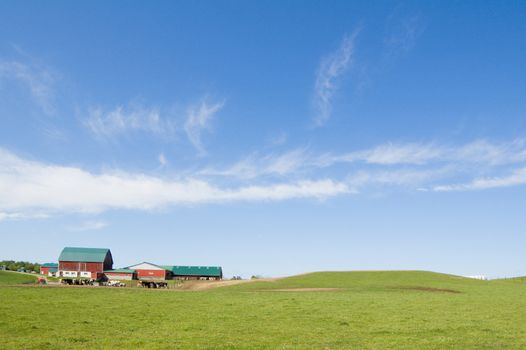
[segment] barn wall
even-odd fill
[[[103,272],[104,268],[103,263],[87,262],[71,262],[59,261],[59,270],[62,271],[79,271],[77,272],[86,271],[91,272],[91,276],[81,276],[85,277],[97,279],[99,274]]]
[[[133,278],[133,274],[125,273],[105,273],[108,279],[113,280],[132,280]]]
[[[112,253],[108,251],[105,258],[103,270],[111,270],[113,267],[113,262],[111,254]]]
[[[164,280],[166,276],[166,270],[138,270],[136,269],[138,279],[145,278],[162,279]]]
[[[103,271],[103,267],[104,269],[103,263],[97,262],[72,262],[60,261],[59,264],[59,269],[61,270],[78,271],[86,271],[99,272]]]

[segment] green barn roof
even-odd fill
[[[53,268],[53,267],[57,268],[58,266],[58,264],[56,263],[45,263],[40,266],[42,267],[46,267]]]
[[[160,267],[172,272],[174,275],[183,276],[203,276],[222,277],[222,268],[217,266],[170,266],[164,265]]]
[[[60,254],[59,261],[90,262],[104,262],[108,253],[111,260],[111,253],[109,249],[103,248],[91,248],[69,247],[65,247]]]

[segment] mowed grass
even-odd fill
[[[10,271],[0,271],[0,285],[26,284],[33,284],[37,281],[37,277],[27,274]]]
[[[410,271],[406,272],[335,272],[307,274],[274,281],[249,283],[199,292],[185,292],[170,290],[147,290],[132,288],[44,287],[0,286],[0,336],[2,349],[522,349],[526,348],[526,284],[519,280],[501,281],[480,281],[427,272]],[[306,291],[302,288],[338,288],[329,290]]]

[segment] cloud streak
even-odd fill
[[[99,230],[109,225],[105,222],[99,221],[87,221],[75,226],[67,227],[67,230],[74,232],[92,231]]]
[[[339,79],[348,69],[352,64],[354,52],[355,40],[359,30],[356,30],[353,34],[345,35],[336,51],[322,58],[316,76],[314,91],[314,103],[316,110],[316,115],[313,119],[315,126],[321,126],[325,124],[330,117],[332,110],[332,105],[334,96],[339,87]]]
[[[340,177],[353,191],[358,192],[376,187],[402,187],[416,190],[442,192],[474,190],[521,185],[526,182],[526,139],[516,139],[511,141],[498,143],[481,140],[459,145],[448,145],[433,143],[386,143],[371,148],[339,154],[330,153],[316,154],[304,148],[295,149],[279,154],[273,153],[265,155],[253,154],[223,169],[208,167],[198,172],[198,175],[254,181],[258,179],[295,178],[316,174],[320,176]]]
[[[223,101],[210,104],[205,100],[202,100],[199,105],[192,106],[188,108],[186,121],[184,125],[184,129],[187,135],[189,140],[199,153],[201,155],[206,155],[206,150],[201,139],[203,131],[211,131],[211,123],[216,115],[223,107],[225,102]]]
[[[432,189],[437,192],[469,191],[476,190],[482,190],[508,187],[526,184],[526,167],[525,167],[514,170],[510,175],[503,176],[480,178],[474,180],[468,183],[463,184],[443,185],[436,186]]]
[[[517,163],[526,161],[526,139],[516,139],[510,142],[492,143],[486,140],[478,140],[462,145],[451,146],[432,143],[386,143],[373,148],[339,155],[326,154],[318,159],[321,165],[328,166],[338,163],[345,163],[364,162],[370,164],[389,165],[406,164],[421,165],[433,162],[448,162],[471,163],[487,164],[493,166],[497,165]]]
[[[175,121],[170,118],[162,118],[158,108],[144,108],[136,106],[118,106],[110,110],[105,110],[101,108],[93,108],[89,111],[88,116],[83,122],[84,126],[88,128],[96,137],[103,139],[110,139],[130,132],[139,131],[153,133],[159,135],[173,135],[175,131]]]
[[[268,201],[278,201],[303,198],[321,199],[351,192],[347,184],[329,179],[311,180],[231,187],[221,187],[204,180],[193,177],[187,177],[179,179],[168,179],[137,173],[129,173],[118,171],[108,173],[94,174],[79,168],[47,164],[23,159],[5,150],[0,150],[0,211],[6,213],[41,210],[50,211],[81,212],[98,212],[111,209],[126,209],[149,210],[175,205],[187,205],[209,203]]]
[[[232,177],[240,179],[252,179],[263,176],[285,176],[295,172],[306,166],[309,158],[306,149],[298,148],[279,154],[270,154],[262,156],[254,154],[239,161],[229,167],[224,169],[220,169],[209,167],[199,171],[198,175],[215,176]]]
[[[95,173],[77,167],[49,164],[22,158],[6,150],[0,149],[0,220],[15,220],[42,217],[58,212],[99,212],[116,209],[151,210],[181,205],[220,204],[238,202],[269,202],[299,199],[324,199],[332,197],[385,189],[400,189],[416,191],[441,192],[480,190],[526,185],[526,141],[518,139],[508,142],[496,143],[480,140],[456,146],[425,143],[385,144],[370,148],[337,155],[329,154],[316,154],[303,147],[279,154],[275,153],[261,156],[254,154],[222,169],[209,167],[199,170],[179,171],[177,176],[164,177],[118,170]]]
[[[0,61],[0,81],[8,79],[17,81],[26,86],[33,98],[42,110],[47,114],[51,114],[55,112],[55,107],[53,102],[54,94],[53,86],[56,80],[56,75],[49,70],[44,68],[29,65],[16,61]]]
[[[280,154],[274,153],[263,155],[253,154],[224,169],[209,167],[199,171],[199,175],[232,177],[244,179],[251,179],[263,176],[284,176],[294,174],[304,174],[317,169],[328,168],[341,164],[356,166],[381,166],[386,167],[413,166],[417,167],[432,166],[469,166],[495,167],[526,162],[526,139],[517,139],[508,142],[494,143],[484,140],[476,140],[466,144],[453,146],[433,143],[421,143],[417,142],[401,143],[386,143],[367,149],[338,154],[330,153],[317,154],[310,152],[305,148],[293,149]]]
[[[4,212],[0,211],[0,222],[5,221],[11,220],[14,221],[18,220],[37,219],[45,219],[49,217],[49,215],[44,213],[26,212]]]
[[[163,115],[158,107],[144,107],[136,105],[119,105],[111,109],[104,109],[100,107],[92,108],[88,111],[87,116],[82,120],[82,124],[98,139],[115,141],[120,137],[125,137],[138,132],[147,133],[170,139],[177,136],[181,133],[185,133],[190,143],[197,151],[199,156],[204,156],[207,152],[202,137],[205,131],[212,132],[212,123],[217,114],[224,106],[224,101],[211,103],[206,99],[202,99],[199,103],[188,107],[185,112],[174,115]],[[183,126],[178,127],[179,123]]]

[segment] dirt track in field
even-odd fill
[[[181,287],[177,288],[178,290],[197,291],[209,290],[215,288],[228,286],[247,283],[256,282],[271,282],[276,280],[276,278],[264,278],[266,279],[246,280],[233,280],[211,281],[187,281],[183,283]]]
[[[265,290],[263,291],[274,292],[331,292],[343,290],[342,288],[288,288],[284,289],[271,289]]]
[[[401,289],[418,291],[429,292],[438,292],[449,293],[453,293],[457,294],[462,292],[459,291],[450,289],[441,288],[421,287],[406,287],[402,288],[399,289]]]

